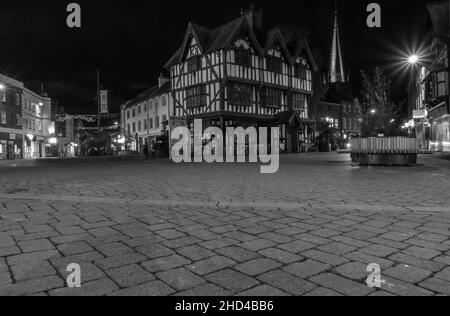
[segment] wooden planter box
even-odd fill
[[[416,138],[398,137],[388,137],[386,138],[358,138],[350,140],[350,147],[348,151],[351,154],[352,162],[361,164],[362,165],[381,165],[400,166],[413,165],[417,164],[417,157],[420,152],[421,154],[419,142]]]

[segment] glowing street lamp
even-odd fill
[[[5,89],[5,85],[1,84],[0,85],[0,90],[4,90]]]
[[[372,114],[376,114],[376,109],[373,109],[369,112]]]
[[[408,58],[408,62],[412,65],[414,65],[418,63],[419,61],[419,56],[415,55],[413,55]]]

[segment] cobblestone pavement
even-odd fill
[[[365,168],[352,166],[346,155],[326,154],[283,156],[279,173],[272,175],[260,175],[258,165],[175,165],[165,161],[144,161],[40,166],[40,167],[0,164],[0,295],[187,295],[191,296],[232,295],[256,296],[299,295],[450,295],[450,160],[437,156],[423,156],[420,166],[405,168]],[[79,290],[66,288],[67,266],[72,263],[80,264],[83,284]],[[383,282],[380,289],[371,289],[366,284],[368,264],[380,264]]]

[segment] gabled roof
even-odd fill
[[[275,43],[276,45],[277,41],[280,46],[282,52],[285,56],[289,64],[292,65],[292,56],[287,46],[284,38],[279,28],[277,28],[272,30],[268,33],[266,42],[265,49],[266,52],[271,49],[275,48]]]
[[[243,16],[219,27],[215,29],[211,30],[205,27],[193,23],[189,23],[187,29],[182,45],[172,57],[165,66],[166,68],[178,63],[181,63],[188,47],[191,36],[194,37],[201,49],[205,53],[209,53],[228,47],[240,34],[244,30],[248,31],[249,37],[258,54],[262,55],[262,50],[256,37],[245,16]]]
[[[307,32],[302,30],[296,30],[287,36],[278,28],[273,29],[265,33],[258,36],[250,25],[246,16],[241,17],[223,25],[211,30],[207,28],[193,23],[189,23],[187,29],[182,45],[165,65],[165,68],[182,63],[187,48],[191,37],[195,38],[203,53],[209,53],[229,47],[240,36],[243,31],[247,32],[252,45],[259,56],[264,56],[264,52],[273,48],[275,43],[279,43],[282,52],[287,58],[289,64],[293,64],[293,59],[306,53],[314,71],[319,71],[307,40]]]

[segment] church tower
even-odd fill
[[[344,65],[340,35],[339,20],[338,4],[336,1],[335,6],[335,16],[332,43],[330,58],[330,65],[328,83],[347,83],[347,78],[345,72]]]

